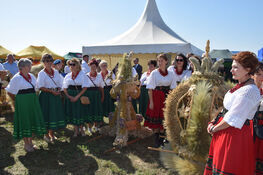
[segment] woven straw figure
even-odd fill
[[[193,57],[189,58],[194,67],[194,71],[190,79],[182,83],[169,94],[166,100],[166,106],[164,112],[164,123],[167,133],[168,139],[171,144],[171,148],[176,154],[163,154],[163,160],[166,165],[178,171],[180,175],[192,175],[202,174],[205,166],[206,160],[208,154],[211,137],[207,132],[207,125],[209,121],[216,116],[218,112],[222,109],[224,95],[231,87],[225,83],[222,77],[217,74],[218,67],[223,63],[223,59],[220,60],[213,64],[211,59],[207,56],[210,50],[208,40],[206,50],[206,56],[202,60],[202,64],[200,65],[197,59]]]
[[[14,111],[12,104],[13,101],[8,97],[6,92],[4,88],[7,87],[8,83],[8,81],[6,80],[10,79],[10,75],[12,75],[7,72],[9,71],[0,71],[0,87],[1,85],[0,94],[0,115],[5,115],[3,114],[9,113]]]
[[[116,99],[115,108],[115,112],[109,116],[109,120],[110,126],[107,126],[101,129],[101,133],[108,134],[112,136],[116,135],[113,145],[116,146],[127,146],[128,136],[131,135],[142,138],[151,135],[150,131],[140,126],[140,122],[142,121],[142,116],[135,113],[132,104],[132,99],[138,98],[140,94],[140,90],[137,86],[138,82],[137,77],[133,78],[132,75],[132,69],[131,60],[132,54],[124,54],[120,64],[116,79],[112,81],[113,86],[110,92],[112,98]]]

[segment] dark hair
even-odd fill
[[[240,52],[237,54],[232,56],[232,59],[236,61],[240,64],[245,68],[250,68],[250,70],[249,74],[254,74],[255,71],[259,63],[259,62],[256,56],[253,52],[245,51],[244,52]]]
[[[42,54],[41,62],[45,62],[47,60],[53,60],[53,57],[49,54],[44,54],[43,56]]]
[[[254,74],[257,73],[259,73],[259,71],[263,71],[263,63],[259,62],[258,66],[257,67],[254,72]]]
[[[178,57],[182,57],[183,59],[183,63],[184,61],[183,66],[183,70],[186,70],[187,68],[188,62],[186,56],[183,54],[182,53],[178,54],[175,58],[175,63],[176,61],[177,56]],[[175,66],[176,68],[176,63]]]
[[[162,58],[166,61],[168,61],[167,55],[165,54],[159,54],[157,57],[157,59]]]
[[[154,65],[155,68],[157,65],[157,61],[155,60],[149,60],[148,63],[148,67],[150,65]]]
[[[89,55],[83,55],[83,59],[84,57],[88,57],[89,59]]]
[[[99,63],[98,62],[94,57],[93,59],[89,61],[88,65],[91,66],[93,64],[95,64],[98,68]]]

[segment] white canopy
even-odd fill
[[[111,40],[94,45],[87,46],[83,46],[83,54],[118,54],[132,51],[135,53],[160,53],[162,52],[169,53],[167,52],[176,53],[180,52],[185,54],[191,52],[198,55],[200,55],[204,52],[183,39],[167,26],[161,17],[161,16],[157,7],[155,0],[147,0],[147,4],[142,15],[138,21],[131,29],[124,33]]]

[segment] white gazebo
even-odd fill
[[[202,55],[203,51],[183,39],[171,29],[166,25],[161,16],[157,7],[155,0],[147,0],[146,6],[142,15],[136,24],[130,29],[124,33],[108,41],[103,42],[95,45],[83,46],[83,54],[88,54],[93,55],[97,57],[109,57],[110,61],[112,61],[111,58],[124,53],[132,51],[136,54],[141,54],[138,56],[142,59],[144,59],[145,54],[171,53],[174,54],[179,53],[183,53],[185,54],[190,52],[198,55]],[[148,59],[153,56],[148,56],[147,61]]]

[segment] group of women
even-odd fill
[[[24,149],[29,152],[33,151],[37,148],[32,142],[32,138],[33,134],[41,136],[44,135],[44,139],[48,142],[52,142],[57,139],[53,131],[63,128],[68,124],[74,125],[74,133],[73,137],[77,137],[78,135],[85,136],[84,123],[88,124],[87,130],[90,132],[92,127],[94,132],[98,131],[98,128],[103,121],[103,117],[114,111],[114,100],[110,97],[111,80],[115,79],[115,74],[110,72],[107,68],[107,61],[101,61],[99,65],[96,59],[89,60],[90,72],[86,74],[81,70],[81,65],[78,59],[73,59],[67,62],[71,72],[63,78],[59,72],[52,68],[53,60],[52,55],[46,54],[42,56],[41,61],[45,68],[39,72],[37,79],[30,72],[32,62],[28,59],[20,59],[18,63],[19,71],[11,80],[6,89],[9,95],[15,102],[14,131],[14,138],[24,140]],[[156,144],[160,145],[159,135],[164,133],[162,124],[164,101],[169,90],[175,88],[180,80],[180,76],[185,78],[191,74],[186,75],[187,63],[186,57],[180,55],[175,58],[176,63],[175,66],[168,68],[172,71],[167,71],[167,66],[168,60],[165,54],[160,54],[157,59],[159,68],[156,70],[157,64],[156,60],[149,61],[148,66],[148,71],[144,73],[140,80],[142,92],[140,99],[140,112],[145,118],[145,125],[154,130],[158,138]],[[97,72],[98,65],[101,71]],[[39,90],[39,95],[36,94],[36,90]]]

